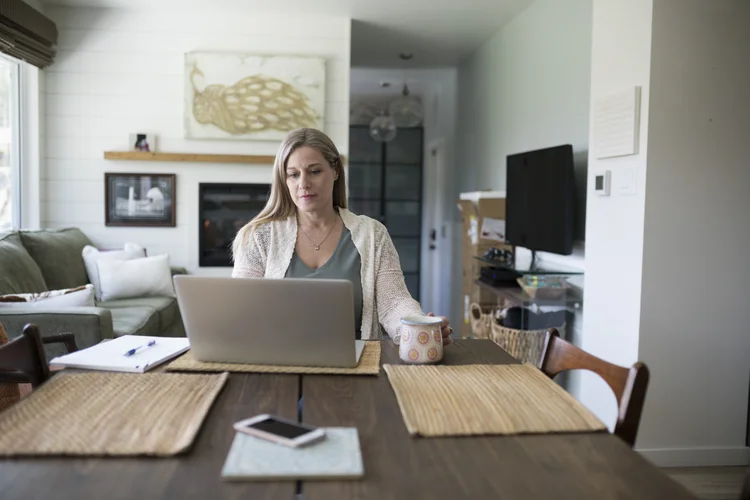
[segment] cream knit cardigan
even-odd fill
[[[352,240],[361,257],[361,277],[363,300],[361,334],[364,341],[382,338],[380,322],[389,336],[395,337],[402,317],[412,314],[423,314],[419,303],[412,298],[406,287],[397,252],[386,229],[380,222],[368,217],[354,214],[346,209],[338,209],[344,224],[351,233]],[[232,277],[283,279],[294,254],[297,237],[297,219],[294,215],[284,220],[263,224],[252,233],[252,240],[248,237],[235,259]]]

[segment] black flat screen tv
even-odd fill
[[[575,189],[573,152],[571,144],[510,155],[507,158],[506,185],[506,224],[505,233],[506,243],[536,251],[541,251],[565,255],[572,254],[575,225]]]

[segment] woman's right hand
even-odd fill
[[[440,326],[441,328],[441,332],[443,339],[443,345],[448,345],[452,343],[450,336],[454,331],[452,327],[450,327],[450,322],[447,317],[443,316],[438,316],[443,320]],[[436,316],[431,312],[426,315],[432,317]]]

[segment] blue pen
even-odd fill
[[[152,346],[156,344],[156,340],[152,340],[146,344],[137,347],[129,350],[124,353],[124,356],[131,356],[136,353],[139,349],[148,347]]]

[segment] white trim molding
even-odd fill
[[[44,74],[37,68],[21,61],[20,66],[20,105],[21,159],[20,174],[21,186],[20,227],[27,229],[40,229],[41,213],[41,195],[40,190],[41,164],[43,156],[42,147],[42,90],[41,85]]]
[[[23,94],[21,86],[21,67],[23,63],[12,57],[4,54],[0,54],[0,62],[2,62],[3,70],[7,67],[10,73],[7,101],[8,123],[1,131],[2,141],[8,141],[9,145],[7,153],[7,165],[10,169],[10,221],[0,223],[0,231],[19,228],[21,223],[20,219],[22,194],[21,167],[23,163],[22,138],[22,107],[20,101]]]
[[[648,449],[636,449],[642,456],[658,467],[673,467],[743,466],[750,464],[750,447],[726,447],[724,448],[696,448]]]

